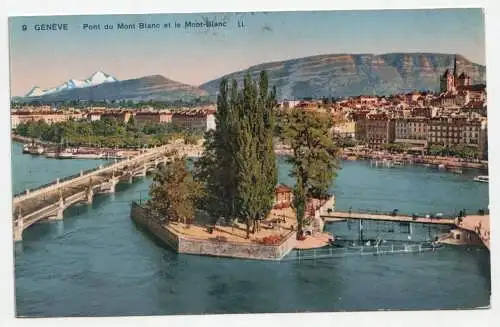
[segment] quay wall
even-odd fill
[[[265,260],[280,260],[290,252],[296,246],[296,237],[293,231],[286,235],[284,241],[277,245],[263,245],[259,244],[199,239],[182,235],[148,217],[149,212],[133,201],[131,209],[131,218],[139,225],[145,228],[163,242],[179,253],[186,254],[238,258],[242,259]]]
[[[39,139],[35,139],[27,137],[23,137],[23,136],[12,133],[11,136],[13,141],[18,142],[24,144],[30,144],[33,142],[37,144],[42,144],[46,145],[51,144],[55,144],[55,143],[47,141],[44,141]]]
[[[145,228],[159,239],[172,248],[177,251],[179,247],[179,239],[177,235],[164,227],[152,219],[148,218],[149,213],[142,207],[136,203],[132,201],[131,210],[131,219],[139,225]]]

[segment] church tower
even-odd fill
[[[453,71],[454,83],[456,86],[457,76],[458,78],[457,63],[457,58],[455,54],[454,56],[454,66]]]
[[[442,93],[455,92],[457,84],[458,79],[457,74],[457,65],[456,54],[454,57],[454,62],[453,69],[452,73],[448,68],[445,72],[441,77],[440,82],[440,90]]]

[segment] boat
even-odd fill
[[[42,146],[38,146],[35,150],[35,153],[38,154],[42,154],[44,152],[44,148]]]
[[[480,176],[475,176],[473,180],[477,182],[479,182],[488,183],[489,181],[489,176],[482,175]]]
[[[453,168],[452,168],[449,170],[453,173],[458,174],[463,174],[463,170],[461,168],[457,167]]]
[[[57,156],[57,158],[62,159],[72,159],[74,158],[74,154],[69,152],[60,152]]]
[[[443,164],[439,164],[438,167],[438,169],[442,170],[446,169],[446,166]]]
[[[26,143],[23,147],[23,153],[27,154],[31,152],[30,150],[30,146],[27,144]]]
[[[97,154],[92,154],[88,153],[84,154],[80,153],[73,154],[73,156],[76,159],[99,159],[103,158],[103,154],[101,153],[102,154],[95,153]]]
[[[28,153],[32,155],[39,155],[43,153],[44,152],[44,148],[40,146],[30,146],[32,147],[28,147]]]
[[[55,158],[57,157],[57,153],[52,151],[48,151],[50,152],[46,152],[45,155],[48,158]]]

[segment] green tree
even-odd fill
[[[245,76],[243,88],[239,90],[237,83],[233,80],[230,88],[226,80],[221,81],[216,118],[217,130],[206,134],[205,155],[196,164],[197,175],[205,184],[207,188],[207,202],[212,204],[206,205],[212,215],[220,216],[231,219],[238,218],[245,221],[248,238],[251,229],[255,231],[256,222],[267,216],[272,207],[274,196],[274,190],[277,180],[276,160],[273,145],[274,112],[276,104],[275,97],[275,91],[269,92],[268,87],[267,74],[262,72],[260,78],[258,87],[249,74]]]
[[[208,213],[214,223],[220,217],[231,219],[235,217],[234,213],[235,201],[235,186],[233,149],[235,141],[232,139],[234,122],[238,120],[234,116],[235,112],[230,110],[230,103],[229,88],[227,80],[223,79],[220,84],[219,93],[217,97],[217,110],[215,116],[216,125],[217,127],[215,131],[208,131],[205,135],[204,154],[195,164],[195,174],[196,178],[202,181],[207,191],[202,206]],[[233,84],[233,89],[236,88],[236,94],[238,89]]]
[[[261,123],[255,125],[260,127],[257,132],[259,136],[258,141],[257,160],[260,165],[260,171],[262,175],[260,187],[261,200],[259,220],[265,218],[272,208],[274,200],[275,189],[278,179],[278,172],[276,162],[276,157],[274,149],[274,144],[273,140],[276,121],[276,112],[277,108],[276,95],[276,90],[274,86],[271,92],[268,91],[268,77],[266,72],[262,71],[260,75],[259,88],[259,101],[256,112],[256,121]]]
[[[280,131],[280,135],[283,142],[291,147],[293,151],[293,156],[287,159],[293,166],[290,176],[295,177],[296,181],[294,188],[294,204],[296,211],[298,226],[298,234],[302,232],[307,204],[311,198],[323,198],[327,196],[329,187],[336,176],[336,171],[340,168],[338,159],[339,153],[338,148],[328,133],[334,122],[328,114],[311,111],[305,111],[298,109],[293,109],[287,112],[281,122]]]
[[[203,188],[201,184],[194,180],[187,167],[185,158],[176,158],[171,162],[161,167],[158,172],[154,175],[149,194],[151,198],[149,205],[152,211],[159,216],[171,221],[181,221],[185,223],[189,223],[195,218],[196,203],[203,194]]]
[[[128,121],[126,125],[126,129],[127,131],[136,132],[138,129],[136,125],[136,122],[134,116],[131,116]]]

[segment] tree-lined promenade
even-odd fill
[[[146,205],[152,217],[164,223],[179,222],[190,224],[201,224],[194,219],[196,212],[202,212],[210,218],[205,223],[207,227],[207,233],[211,233],[216,223],[222,219],[227,222],[244,225],[247,239],[253,234],[259,233],[262,221],[270,215],[274,204],[275,188],[278,183],[274,137],[278,136],[282,143],[292,150],[293,155],[288,158],[293,167],[291,173],[296,181],[293,191],[297,237],[302,237],[302,229],[307,215],[307,205],[311,199],[325,197],[338,168],[338,148],[329,135],[329,131],[333,123],[331,116],[325,113],[292,109],[278,113],[275,89],[269,90],[267,72],[262,72],[258,81],[253,81],[248,74],[240,86],[234,81],[222,80],[217,101],[216,123],[217,129],[206,132],[203,156],[196,162],[192,173],[187,169],[185,161],[180,159],[168,164],[161,168],[154,178],[150,191],[151,198]]]

